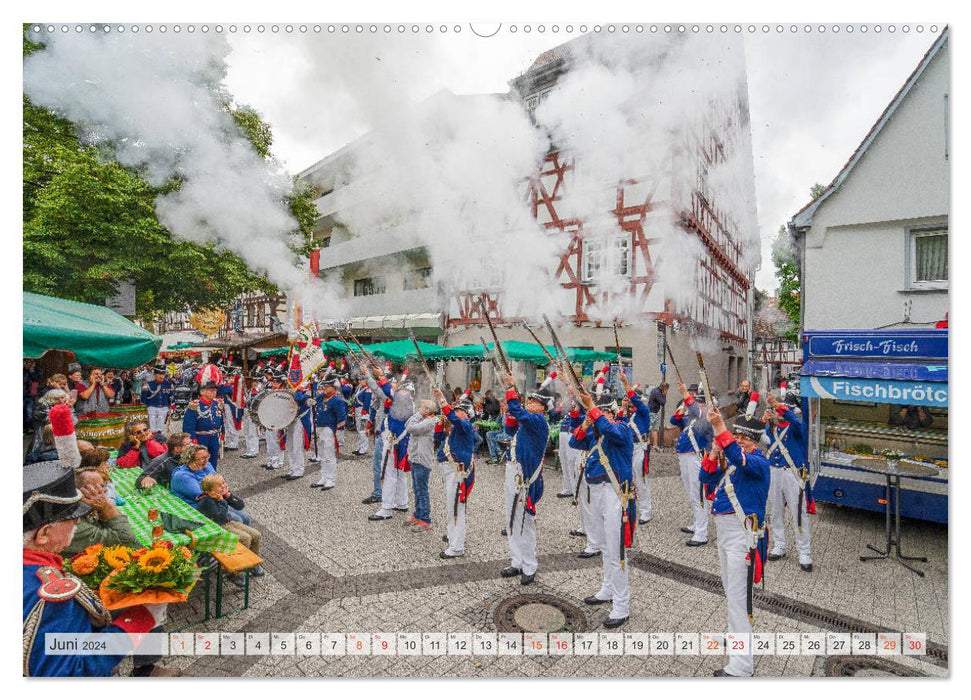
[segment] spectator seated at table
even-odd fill
[[[242,511],[245,506],[244,501],[230,492],[227,482],[220,473],[212,473],[201,480],[202,493],[198,498],[198,510],[212,521],[238,536],[240,543],[258,555],[261,535],[260,531],[250,526],[250,517]],[[259,577],[266,574],[261,565],[252,568],[252,574]]]
[[[110,499],[117,505],[123,505],[124,501],[119,497],[114,483],[111,481],[110,474],[109,453],[106,449],[99,447],[95,447],[90,450],[82,453],[80,465],[77,471],[86,470],[93,470],[98,472],[102,477]]]
[[[75,480],[82,496],[81,501],[91,507],[91,511],[81,518],[71,542],[62,552],[63,556],[70,557],[93,545],[100,544],[106,547],[121,545],[134,548],[141,546],[134,534],[127,516],[119,512],[114,502],[109,496],[103,476],[98,467],[83,466],[76,469]]]
[[[896,407],[892,410],[889,425],[901,425],[911,429],[923,428],[930,427],[933,423],[933,417],[925,407],[919,406],[912,405],[908,406],[901,406],[898,411]]]
[[[130,424],[128,430],[128,439],[120,446],[116,462],[117,466],[124,468],[131,468],[138,467],[144,470],[152,460],[166,452],[166,446],[160,435],[153,435],[146,422],[136,422]]]
[[[58,460],[58,453],[54,443],[54,438],[53,431],[50,424],[43,427],[42,434],[42,439],[40,445],[27,454],[24,461],[25,464],[31,464],[39,462]]]
[[[204,445],[191,444],[182,450],[182,464],[173,470],[170,485],[171,492],[183,501],[193,507],[197,509],[198,498],[202,493],[201,482],[206,476],[217,473],[209,461],[209,451]]]
[[[144,468],[136,481],[136,486],[141,489],[148,489],[158,484],[169,488],[173,471],[179,466],[184,448],[191,444],[191,437],[186,433],[179,432],[172,435],[167,439],[167,451],[156,457]]]

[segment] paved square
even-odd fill
[[[707,676],[725,664],[725,655],[679,652],[677,633],[722,635],[726,624],[715,539],[706,547],[686,548],[679,528],[689,520],[675,456],[669,453],[652,458],[653,520],[640,528],[630,557],[631,619],[617,634],[623,650],[626,639],[646,640],[650,653],[598,653],[609,606],[585,606],[583,598],[597,591],[602,570],[599,558],[578,559],[583,541],[567,533],[580,522],[570,499],[557,499],[551,486],[537,509],[539,573],[531,586],[498,577],[499,570],[510,564],[503,529],[502,469],[480,461],[469,503],[466,557],[444,561],[438,557],[445,518],[443,486],[436,470],[430,480],[433,532],[412,533],[397,512],[390,521],[368,522],[375,508],[360,501],[371,492],[371,457],[348,456],[357,435],[349,431],[335,489],[325,492],[309,487],[318,477],[312,462],[304,479],[287,481],[259,467],[263,459],[241,460],[229,451],[219,466],[261,531],[266,577],[252,580],[251,608],[208,623],[189,623],[202,617],[202,585],[188,602],[171,610],[167,630],[258,633],[267,647],[243,655],[174,656],[168,662],[192,676],[286,676],[380,677]],[[908,521],[903,529],[903,548],[928,557],[922,579],[892,561],[859,562],[867,543],[879,542],[883,533],[883,516],[822,505],[813,520],[813,573],[802,572],[793,555],[767,566],[765,586],[755,588],[755,634],[789,633],[796,649],[756,652],[755,671],[759,677],[866,673],[869,675],[948,675],[947,527]],[[321,635],[320,653],[272,654],[269,634]],[[873,635],[870,654],[858,647],[826,657],[826,633]],[[927,653],[877,656],[877,633],[889,633],[898,646],[910,632]],[[504,648],[504,634],[515,629],[540,633],[543,649]],[[547,632],[574,632],[568,654],[549,647]],[[394,655],[373,650],[375,633],[396,649]],[[229,587],[230,604],[239,606],[242,594]],[[559,472],[548,463],[547,479],[558,482]],[[455,647],[456,639],[468,643],[471,655]],[[823,639],[823,654],[806,653]]]

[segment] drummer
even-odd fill
[[[271,470],[277,470],[283,467],[285,461],[286,429],[267,429],[265,431],[267,451],[267,462],[263,464],[264,468]],[[264,374],[267,378],[266,389],[272,391],[282,389],[286,379],[283,374],[269,370]]]
[[[245,450],[241,457],[245,459],[256,458],[259,454],[259,441],[263,430],[259,424],[254,418],[250,410],[243,411],[242,428],[242,432],[245,445]],[[254,398],[260,394],[261,390],[258,380],[253,377],[247,377],[246,382],[245,395],[247,404],[251,404]]]

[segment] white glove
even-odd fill
[[[307,400],[307,405],[311,407],[315,407],[317,403],[315,399],[311,398],[310,398],[308,399]]]
[[[144,606],[156,621],[154,627],[158,627],[164,624],[167,619],[167,603],[160,604],[144,604]]]

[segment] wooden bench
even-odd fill
[[[223,613],[222,606],[223,580],[225,575],[237,575],[242,573],[245,577],[244,590],[244,602],[242,610],[248,609],[249,599],[250,571],[255,567],[263,563],[263,559],[242,544],[238,542],[235,549],[232,553],[211,553],[211,556],[220,564],[216,573],[216,587],[215,618],[220,618],[230,613]],[[209,579],[207,574],[206,583],[206,620],[210,619],[209,602]]]

